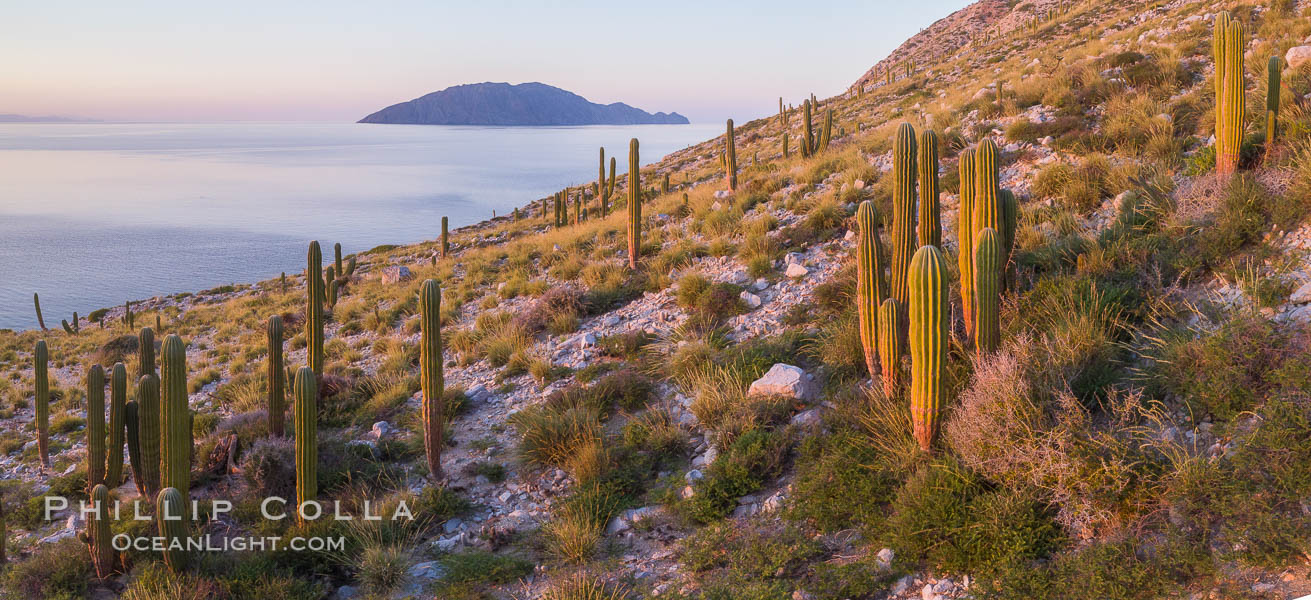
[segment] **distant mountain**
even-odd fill
[[[78,117],[56,116],[31,116],[15,114],[0,114],[0,123],[61,123],[84,122],[94,122],[97,120]]]
[[[597,104],[569,91],[536,82],[515,85],[488,82],[455,86],[382,109],[361,119],[361,123],[456,125],[511,126],[631,125],[636,124],[689,124],[688,118],[676,113],[649,113],[623,103]]]

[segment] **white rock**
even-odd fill
[[[371,430],[371,436],[376,440],[380,440],[396,430],[386,421],[380,421],[374,423]]]
[[[408,268],[404,266],[389,266],[382,269],[381,280],[383,284],[394,284],[412,279],[412,274]]]
[[[885,569],[890,567],[895,557],[895,552],[889,548],[883,548],[878,552],[876,556],[879,567]]]
[[[1295,69],[1311,60],[1311,46],[1296,46],[1291,48],[1286,52],[1285,59],[1291,69]]]
[[[689,484],[704,478],[703,474],[700,470],[696,469],[692,469],[685,474],[685,479]]]
[[[689,499],[695,496],[695,491],[693,487],[689,485],[684,488],[681,492],[681,497],[684,499]]]
[[[768,288],[770,284],[768,280],[763,278],[760,278],[755,281],[753,285],[754,289],[758,291],[762,291]]]
[[[861,179],[857,179],[854,183],[854,188],[858,190],[863,190],[866,186],[866,182]]]
[[[751,384],[748,391],[748,395],[780,396],[798,399],[811,399],[814,395],[813,385],[802,368],[785,364],[777,363],[763,376]]]
[[[748,305],[752,309],[760,307],[762,303],[762,299],[757,295],[747,291],[742,291],[739,296],[742,301]]]
[[[809,272],[807,268],[797,263],[790,263],[785,272],[785,276],[792,278],[804,277]]]
[[[457,518],[452,518],[444,523],[443,528],[444,532],[448,534],[456,532],[460,527],[463,523],[461,519]]]
[[[806,429],[818,426],[821,421],[821,416],[818,408],[814,408],[799,413],[791,418],[791,424],[801,428]]]
[[[605,327],[614,327],[620,325],[620,317],[612,315],[608,315],[601,320],[601,325]]]
[[[436,579],[441,578],[444,574],[444,569],[435,561],[429,561],[416,564],[410,568],[409,573],[412,577],[427,579]]]
[[[844,241],[854,241],[858,238],[858,234],[852,230],[847,230],[844,236]]]
[[[914,577],[910,575],[906,575],[899,579],[891,588],[890,593],[894,596],[904,593],[914,582]]]
[[[1308,281],[1295,290],[1290,296],[1289,302],[1293,304],[1304,304],[1311,303],[1311,281]]]
[[[596,345],[597,340],[594,334],[588,332],[580,335],[575,338],[575,344],[581,348],[588,348]]]
[[[606,535],[613,535],[627,530],[631,528],[631,525],[628,521],[621,517],[614,517],[608,525],[606,529]]]
[[[938,600],[938,595],[934,592],[932,584],[925,584],[921,591],[921,596],[922,600]]]

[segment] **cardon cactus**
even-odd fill
[[[294,416],[295,420],[295,459],[297,506],[317,498],[317,382],[315,373],[307,367],[301,367],[297,372],[294,382],[295,394]]]
[[[880,305],[887,296],[887,288],[883,274],[885,261],[879,233],[879,218],[874,203],[864,200],[858,207],[856,216],[859,233],[857,252],[857,302],[860,338],[864,352],[867,369],[872,378],[878,364],[878,312]]]
[[[48,331],[48,330],[44,322],[43,316],[39,301],[39,293],[34,293],[33,297],[35,310],[39,325],[43,331]]]
[[[663,174],[661,189],[661,194],[668,194],[671,188],[670,183],[670,174],[667,172]],[[734,177],[734,186],[736,181]]]
[[[813,149],[812,154],[817,154],[826,150],[830,142],[833,126],[833,112],[831,108],[825,111],[825,118],[819,138],[816,143],[816,147]]]
[[[161,349],[160,374],[161,485],[166,488],[175,488],[185,498],[189,498],[190,472],[192,445],[191,417],[188,402],[185,347],[182,339],[173,333],[166,337]]]
[[[159,377],[152,372],[139,378],[137,389],[138,404],[137,423],[140,441],[140,476],[139,485],[145,496],[153,497],[160,488],[161,447],[160,412],[160,386]]]
[[[973,276],[972,272],[973,258],[972,240],[974,231],[972,220],[974,204],[975,156],[974,149],[966,149],[960,153],[958,169],[959,175],[959,200],[958,221],[956,230],[958,245],[958,268],[960,281],[962,302],[962,316],[966,330],[972,332],[973,322]]]
[[[641,209],[640,176],[639,141],[633,137],[630,141],[628,190],[628,214],[627,233],[629,268],[636,269],[640,251],[641,237]]]
[[[1001,263],[1002,278],[1001,283],[1003,291],[1008,287],[1008,280],[1009,266],[1014,247],[1019,217],[1019,208],[1017,199],[1013,192],[1004,189],[998,194],[1001,205],[1001,213],[1002,229],[1000,233],[1002,246]]]
[[[602,216],[608,215],[609,204],[608,199],[613,198],[616,187],[617,158],[612,156],[609,163],[609,175],[607,189],[604,197],[607,201],[603,203],[602,210]]]
[[[737,187],[737,167],[735,145],[734,125],[732,119],[728,119],[725,140],[725,149],[726,163],[725,167],[726,175],[726,183],[730,191],[736,191]],[[667,186],[667,174],[666,176],[666,188]]]
[[[901,310],[894,298],[886,298],[878,308],[878,341],[882,372],[882,383],[885,394],[890,397],[895,395],[898,385],[901,358],[904,346],[903,325],[901,321]]]
[[[1280,99],[1280,92],[1282,77],[1282,65],[1280,57],[1272,56],[1268,60],[1267,73],[1266,118],[1266,133],[1265,140],[1267,144],[1274,142],[1277,137],[1278,125],[1277,121]]]
[[[337,277],[342,277],[345,275],[345,271],[342,256],[342,249],[340,243],[334,243],[334,272]]]
[[[598,205],[602,211],[602,217],[605,213],[606,199],[608,190],[606,185],[605,158],[605,150],[603,146],[599,150],[598,177],[595,188]]]
[[[307,272],[306,276],[307,288],[305,326],[305,336],[307,344],[307,364],[317,374],[322,374],[324,359],[323,347],[324,341],[324,325],[323,304],[325,297],[321,273],[322,267],[322,257],[318,241],[310,241],[307,259]],[[179,487],[179,491],[187,491]]]
[[[893,206],[891,271],[889,296],[897,300],[899,305],[905,306],[908,301],[907,273],[911,257],[916,252],[915,223],[916,161],[917,157],[915,132],[909,123],[902,123],[897,129],[893,154]]]
[[[168,487],[161,490],[156,497],[156,523],[158,534],[162,539],[165,549],[163,553],[165,562],[171,572],[178,573],[185,570],[189,559],[189,553],[186,549],[187,541],[187,505],[186,496],[178,489]]]
[[[86,423],[87,467],[88,489],[105,482],[105,435],[106,431],[104,390],[105,384],[104,371],[100,365],[91,365],[86,377],[86,406],[87,414]]]
[[[143,477],[141,459],[141,441],[139,421],[139,403],[134,400],[126,403],[124,407],[124,422],[129,463],[134,483],[139,495],[145,495],[145,488],[143,484]]]
[[[786,131],[782,135],[782,155],[785,159],[790,157],[789,142],[789,135]]]
[[[48,349],[44,340],[38,340],[35,345],[33,356],[34,372],[34,405],[37,436],[38,451],[41,463],[45,467],[50,467],[49,452],[49,408]]]
[[[423,395],[421,412],[427,461],[431,478],[435,481],[442,479],[441,453],[444,443],[445,418],[442,344],[440,322],[440,310],[441,288],[435,280],[427,279],[421,285],[419,299],[421,314],[420,327],[421,331],[420,346],[421,386]]]
[[[1002,275],[1002,244],[996,231],[991,228],[984,228],[976,235],[974,243],[974,254],[975,320],[974,339],[977,353],[981,357],[996,350],[1000,340],[1000,329],[999,318]]]
[[[812,129],[812,110],[810,100],[803,101],[803,137],[801,141],[801,153],[803,158],[807,158],[811,155],[814,142],[814,135]]]
[[[1215,19],[1215,38],[1212,43],[1215,54],[1216,88],[1216,172],[1222,176],[1229,176],[1237,170],[1244,129],[1245,100],[1243,63],[1244,45],[1244,33],[1241,24],[1222,11]]]
[[[923,246],[914,254],[909,271],[910,288],[908,341],[912,363],[911,374],[911,411],[914,436],[923,450],[929,451],[935,436],[945,387],[944,382],[949,336],[947,293],[947,271],[940,252],[935,246]]]
[[[148,327],[143,327],[138,334],[138,371],[136,375],[138,379],[142,376],[154,373],[156,368],[155,359],[155,350],[154,331]]]
[[[933,245],[941,248],[941,229],[938,174],[939,164],[938,137],[932,130],[925,130],[920,135],[917,161],[919,194],[917,236],[918,246]]]
[[[111,543],[112,537],[108,488],[102,484],[96,484],[90,492],[91,511],[86,512],[87,522],[84,541],[88,544],[93,565],[98,579],[104,579],[110,577],[115,569],[116,553]]]
[[[127,394],[127,376],[126,367],[120,362],[115,364],[111,371],[108,444],[106,459],[106,484],[115,488],[123,482],[123,460]]]
[[[576,225],[580,224],[585,219],[584,210],[582,202],[583,194],[583,190],[580,189],[578,194],[575,195],[574,200],[574,209],[573,224]]]
[[[326,304],[328,309],[334,309],[337,301],[339,287],[339,281],[336,279],[332,279],[327,286],[327,300]]]
[[[267,362],[266,366],[267,380],[268,423],[269,431],[272,436],[282,436],[284,432],[285,394],[285,374],[283,356],[283,346],[284,330],[281,316],[274,315],[269,318],[267,326]]]
[[[975,171],[973,209],[971,223],[973,235],[985,228],[990,228],[1001,232],[1001,204],[999,200],[1000,189],[999,184],[998,149],[994,142],[989,137],[979,142],[975,155]]]
[[[448,217],[444,216],[441,219],[441,257],[446,258],[449,253]]]

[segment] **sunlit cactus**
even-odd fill
[[[962,302],[962,317],[967,331],[972,331],[973,323],[973,236],[974,228],[972,222],[974,206],[975,154],[974,149],[966,149],[960,153],[958,166],[959,178],[959,204],[956,234],[958,245],[958,265]]]
[[[726,165],[725,163],[726,181],[729,190],[734,192],[737,188],[737,166],[735,146],[734,124],[732,119],[728,119],[726,128],[725,147]],[[666,173],[666,189],[668,179]]]
[[[34,406],[37,435],[38,452],[42,466],[48,468],[50,464],[49,455],[49,405],[50,395],[49,390],[48,367],[49,358],[47,346],[45,340],[38,340],[35,345],[33,356],[34,374]]]
[[[939,180],[938,176],[939,164],[938,138],[935,132],[926,130],[920,134],[917,163],[918,171],[918,209],[917,232],[918,246],[929,245],[941,247],[941,223],[939,197]]]
[[[881,380],[885,394],[891,397],[895,395],[899,384],[901,358],[904,347],[904,341],[902,332],[904,328],[901,319],[901,308],[893,298],[886,298],[878,308],[878,333],[879,355],[881,363]]]
[[[1237,170],[1244,130],[1245,94],[1243,57],[1245,44],[1243,28],[1239,21],[1231,19],[1227,13],[1221,12],[1215,19],[1215,37],[1212,48],[1215,53],[1216,93],[1216,173],[1225,178]]]
[[[999,318],[1002,275],[1002,245],[995,230],[991,228],[984,228],[976,235],[974,245],[974,282],[976,303],[974,338],[976,349],[980,356],[992,352],[997,348],[1000,338],[1000,327]]]
[[[973,212],[971,223],[973,236],[986,227],[1001,232],[1001,211],[999,179],[998,150],[996,144],[988,137],[979,142],[975,155],[975,179],[973,203]]]
[[[899,305],[908,305],[908,269],[912,255],[916,252],[915,223],[916,160],[917,154],[915,133],[910,123],[903,123],[897,128],[893,153],[893,200],[891,275],[889,296],[897,300]]]
[[[879,236],[879,218],[874,203],[864,200],[857,209],[857,223],[859,234],[857,245],[857,302],[860,336],[868,372],[873,377],[878,364],[878,314],[879,306],[887,296],[887,286],[883,279],[884,259],[882,246]]]
[[[167,488],[175,488],[185,498],[189,498],[192,443],[191,415],[188,403],[188,396],[185,346],[180,337],[171,333],[163,343],[161,350],[160,374],[161,486]]]
[[[629,267],[636,270],[640,252],[641,236],[641,205],[639,143],[636,138],[632,138],[630,142],[628,192],[628,213],[627,234]]]
[[[930,451],[938,425],[938,418],[946,385],[944,381],[949,337],[949,315],[947,301],[947,268],[936,246],[923,246],[915,253],[909,269],[910,290],[908,340],[912,364],[911,373],[911,411],[914,436],[923,450]]]

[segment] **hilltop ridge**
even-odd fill
[[[556,87],[536,82],[517,84],[487,82],[453,86],[415,99],[390,106],[364,117],[359,123],[506,126],[565,126],[588,125],[679,124],[687,124],[689,120],[677,113],[649,113],[620,102],[604,105],[591,102],[581,96]]]

